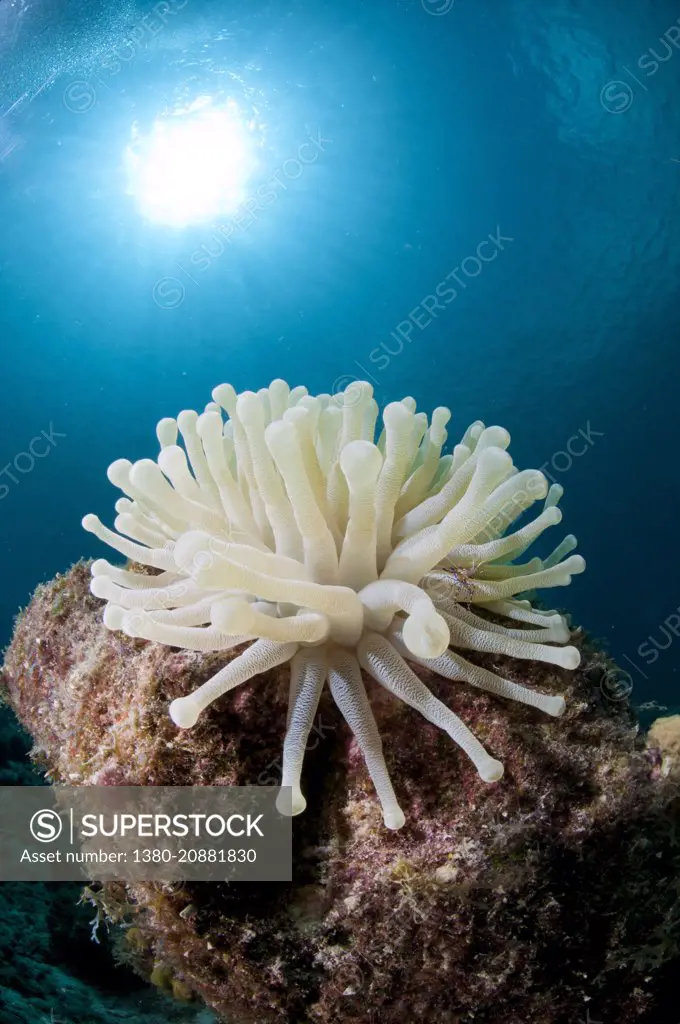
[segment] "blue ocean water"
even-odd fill
[[[184,408],[202,408],[218,382],[256,390],[278,375],[322,393],[358,377],[372,382],[380,403],[413,394],[422,410],[448,404],[454,441],[476,417],[508,427],[516,464],[540,468],[564,487],[564,528],[575,533],[589,569],[554,599],[609,647],[629,675],[638,701],[677,706],[680,595],[676,566],[680,251],[680,10],[672,2],[401,0],[178,1],[165,3],[2,0],[0,4],[0,496],[1,549],[0,638],[9,640],[13,616],[37,584],[82,556],[105,552],[79,525],[88,510],[110,521],[115,495],[104,474],[113,458],[153,456],[155,422]],[[200,97],[235,104],[251,143],[247,198],[232,213],[178,226],[149,220],[130,188],[124,155],[135,134]],[[160,190],[171,159],[152,188]]]
[[[202,409],[218,382],[256,390],[278,375],[315,393],[336,390],[356,378],[370,380],[380,404],[412,394],[422,410],[449,405],[453,442],[477,418],[509,428],[516,465],[539,468],[565,488],[563,532],[575,532],[589,568],[552,599],[607,646],[622,667],[621,686],[637,704],[679,709],[680,599],[677,566],[680,343],[680,7],[667,0],[221,0],[0,0],[0,645],[9,641],[14,616],[37,585],[82,557],[110,555],[79,523],[90,510],[111,523],[116,493],[105,477],[109,462],[155,455],[155,422],[184,408]],[[166,152],[143,184],[129,170],[155,123],[178,121],[199,103],[231,109],[241,133],[229,140],[244,196],[228,211],[196,213],[208,196],[190,179],[160,203],[185,154]],[[82,984],[112,984],[108,959],[54,924],[73,912],[77,886],[28,894],[6,885],[0,889],[2,941],[20,964],[38,962],[57,944],[67,962],[88,966]],[[57,981],[36,969],[11,1020],[52,1019]],[[2,782],[31,782],[19,741],[12,733]],[[73,984],[64,999],[69,1019],[81,1019],[92,993]],[[40,942],[10,909],[22,902]],[[147,1006],[138,1018],[155,1023],[164,1013]],[[109,1020],[106,999],[92,1019]]]

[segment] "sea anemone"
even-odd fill
[[[580,663],[565,620],[558,612],[539,610],[517,595],[566,584],[586,567],[569,535],[548,558],[516,562],[545,529],[560,522],[560,486],[549,487],[541,471],[517,471],[507,450],[511,438],[505,429],[474,422],[449,454],[442,454],[450,411],[440,406],[429,420],[411,397],[385,406],[379,438],[374,440],[379,410],[369,383],[355,381],[339,394],[312,396],[277,379],[267,388],[238,395],[230,384],[219,385],[204,412],[187,411],[158,423],[158,460],[116,461],[108,469],[109,480],[122,491],[113,533],[94,514],[83,518],[83,527],[130,560],[154,573],[119,568],[102,559],[93,562],[91,592],[107,602],[103,620],[108,628],[151,641],[196,651],[219,651],[250,644],[194,692],[173,701],[169,713],[178,728],[191,728],[208,705],[231,689],[273,667],[290,662],[289,712],[283,750],[282,783],[295,815],[307,806],[300,785],[304,753],[325,681],[361,749],[389,829],[399,829],[405,821],[387,770],[381,740],[362,677],[362,670],[445,732],[467,753],[484,782],[498,781],[504,771],[464,723],[426,687],[410,664],[532,706],[556,718],[565,710],[564,698],[537,692],[466,660],[459,650],[492,652],[573,669]],[[539,515],[511,533],[508,529],[536,500],[545,499]]]

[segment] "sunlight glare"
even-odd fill
[[[210,97],[203,97],[186,108],[157,119],[146,137],[133,127],[133,137],[124,154],[128,177],[128,192],[135,196],[142,216],[153,222],[179,227],[205,222],[233,212],[246,197],[246,187],[255,166],[252,126],[245,123],[236,103],[230,101],[217,108],[212,106]]]

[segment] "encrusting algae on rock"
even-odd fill
[[[106,884],[89,892],[107,919],[121,923],[121,953],[154,983],[182,999],[201,998],[232,1024],[431,1021],[448,1024],[570,1024],[585,1019],[660,1024],[664,986],[675,986],[669,965],[678,952],[677,878],[680,874],[679,791],[658,750],[645,746],[627,703],[608,700],[604,680],[612,665],[556,612],[542,612],[515,598],[546,572],[554,584],[574,543],[569,537],[549,559],[522,569],[509,563],[532,539],[526,533],[500,549],[501,536],[479,538],[483,522],[460,517],[455,539],[461,564],[436,558],[432,531],[390,552],[372,527],[378,575],[398,550],[400,585],[376,592],[374,579],[348,588],[371,617],[370,634],[386,632],[418,683],[466,732],[442,728],[437,714],[419,720],[403,700],[394,700],[361,652],[356,603],[341,594],[341,607],[318,591],[343,585],[319,581],[303,549],[281,553],[256,536],[220,547],[219,580],[187,572],[180,602],[159,605],[157,572],[174,575],[171,564],[129,565],[125,570],[82,563],[38,590],[17,625],[2,671],[7,698],[34,741],[33,756],[54,783],[77,785],[271,785],[287,779],[305,787],[306,811],[294,821],[292,883]],[[114,476],[132,492],[116,506],[129,557],[147,550],[203,552],[195,530],[215,527],[216,505],[191,510],[208,480],[196,443],[204,428],[182,414],[192,476],[177,450],[159,458],[183,501],[175,501],[152,469],[117,465]],[[285,658],[219,692],[189,728],[178,728],[167,710],[215,678],[236,679],[245,644],[259,636],[281,645],[328,644],[360,650],[353,700],[365,686],[371,714],[358,723],[341,697],[314,684],[311,716],[280,751],[296,696]],[[431,442],[441,458],[440,435],[414,455],[427,429],[420,420],[406,439],[412,474],[390,491],[403,520],[433,485]],[[294,608],[259,577],[269,554],[268,566],[286,574],[299,557],[309,586],[286,591],[305,622],[296,625]],[[486,757],[505,768],[494,782],[450,740],[468,732]],[[358,424],[346,399],[342,420],[325,426],[351,445],[374,415],[369,405]],[[441,616],[468,684],[442,678],[443,634]],[[404,577],[412,552],[443,587],[429,591]],[[512,492],[519,476],[505,460],[490,456],[498,477],[481,504],[499,487]],[[244,415],[256,420],[250,452],[263,459],[261,416],[249,397]],[[515,646],[521,620],[555,634]],[[282,468],[293,511],[280,535],[292,542],[300,508]],[[161,492],[173,507],[162,548],[157,502]],[[335,527],[351,535],[352,486]],[[524,701],[496,686],[467,685],[493,679],[542,700]],[[235,645],[223,641],[234,621],[251,626]],[[183,544],[181,508],[203,522],[184,524],[193,537]],[[541,701],[559,701],[560,719],[548,717]],[[215,441],[216,408],[208,408],[207,437]],[[486,567],[470,549],[491,543]],[[160,443],[176,448],[166,420]],[[394,450],[387,431],[383,446],[387,465]],[[151,595],[150,609],[125,593]],[[223,593],[234,580],[247,597]],[[315,633],[291,641],[297,628]],[[506,439],[497,427],[489,445]],[[554,505],[541,514],[556,523]],[[202,628],[207,642],[191,645]],[[343,491],[333,472],[333,494]]]
[[[507,766],[503,781],[489,787],[436,726],[425,723],[414,736],[411,710],[366,681],[377,722],[389,739],[384,757],[399,780],[408,823],[398,833],[385,830],[362,758],[328,694],[324,694],[306,760],[308,810],[294,822],[293,883],[190,883],[165,889],[161,884],[108,884],[95,893],[105,915],[131,927],[120,932],[126,958],[169,990],[203,999],[233,1024],[280,1022],[404,1021],[561,1024],[582,1019],[588,1005],[593,1020],[661,1022],[656,1005],[664,983],[664,967],[677,952],[677,879],[680,869],[677,786],[659,770],[660,753],[643,749],[632,715],[624,703],[608,704],[599,685],[609,664],[576,633],[571,640],[582,650],[583,662],[576,672],[529,663],[525,682],[564,693],[568,708],[557,727],[536,710],[513,702],[500,710],[497,697],[423,674],[428,686],[476,729]],[[280,667],[226,695],[192,731],[178,731],[167,714],[167,703],[224,664],[225,654],[201,655],[113,633],[101,623],[100,602],[89,593],[90,565],[83,563],[39,589],[18,621],[2,672],[8,700],[34,739],[34,756],[52,782],[82,785],[218,785],[272,783],[280,769],[280,737],[286,723],[288,683]],[[510,671],[503,656],[475,655],[486,666]]]

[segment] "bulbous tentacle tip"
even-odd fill
[[[190,728],[196,723],[200,714],[200,710],[190,696],[189,697],[178,698],[171,702],[169,709],[169,713],[172,720],[178,727],[183,729]]]
[[[406,820],[403,811],[398,807],[392,810],[384,812],[384,823],[387,828],[395,831],[401,829],[405,823]]]
[[[102,574],[97,574],[93,573],[90,585],[90,591],[92,595],[100,599],[106,600],[111,596],[110,587],[110,582],[109,578]],[[116,626],[115,628],[120,628],[120,626]]]
[[[581,661],[581,654],[577,647],[572,646],[568,646],[561,649],[561,659],[559,663],[562,667],[569,670],[573,670],[577,668]]]
[[[104,610],[103,621],[106,628],[112,631],[119,631],[123,629],[125,612],[125,609],[117,605],[109,603]],[[94,593],[91,586],[90,590]]]
[[[545,710],[547,714],[553,717],[560,717],[564,714],[566,707],[566,701],[562,696],[546,697]]]
[[[176,418],[180,431],[191,430],[195,425],[198,419],[198,413],[194,410],[182,410],[177,416]]]
[[[433,659],[442,655],[448,648],[450,641],[450,632],[448,626],[443,617],[433,610],[428,615],[413,614],[406,619],[403,628],[403,635],[404,643],[413,654],[424,659]]]
[[[214,563],[214,556],[211,549],[214,545],[209,535],[203,531],[189,529],[178,538],[174,546],[173,555],[177,568],[189,575],[210,568]]]
[[[228,598],[214,603],[211,607],[211,622],[217,629],[233,634],[249,632],[253,627],[254,615],[251,605],[242,598]]]
[[[307,804],[305,799],[299,787],[293,787],[291,792],[291,787],[283,787],[276,798],[276,807],[280,814],[287,817],[300,815],[305,811]]]
[[[579,574],[584,572],[586,568],[586,561],[584,557],[577,554],[573,554],[560,563],[560,567],[565,570],[569,577],[573,575]]]
[[[555,643],[566,644],[570,638],[570,632],[569,627],[565,621],[560,617],[556,617],[560,621],[556,621],[553,627],[554,641]]]
[[[504,775],[504,766],[501,762],[491,757],[489,757],[477,764],[478,773],[480,777],[484,782],[491,783],[498,781]]]
[[[365,440],[355,440],[350,442],[345,446],[340,455],[340,464],[345,477],[352,482],[362,482],[369,485],[377,481],[383,462],[382,454],[375,445]]]
[[[125,610],[122,619],[121,629],[125,634],[131,638],[144,638],[144,627],[147,621],[143,610]]]

